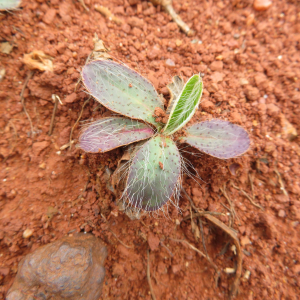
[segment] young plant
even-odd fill
[[[160,209],[173,196],[180,194],[181,174],[184,167],[182,159],[174,139],[173,134],[182,128],[191,119],[199,105],[203,87],[202,78],[198,75],[194,75],[184,84],[180,78],[175,76],[173,84],[169,86],[172,93],[172,98],[166,112],[164,108],[164,104],[151,83],[136,72],[121,64],[108,60],[95,60],[84,66],[82,73],[83,83],[90,94],[105,107],[128,118],[116,116],[101,119],[88,125],[83,131],[79,139],[79,147],[86,152],[101,153],[142,140],[150,139],[136,150],[129,164],[126,186],[122,196],[130,205],[139,210],[152,211]],[[184,135],[176,139],[181,143],[186,143],[205,153],[221,159],[226,159],[238,156],[246,152],[250,144],[249,136],[244,129],[227,121],[217,120],[212,120],[194,124],[184,129]],[[156,118],[155,112],[160,112],[163,118]],[[158,122],[163,120],[167,123]]]

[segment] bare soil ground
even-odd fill
[[[85,155],[74,147],[60,150],[69,140],[71,130],[82,110],[81,121],[108,115],[107,110],[92,99],[83,106],[88,97],[81,84],[75,92],[81,69],[94,46],[93,39],[95,33],[104,41],[112,56],[138,71],[154,83],[155,87],[168,98],[166,86],[174,75],[180,74],[186,79],[194,73],[202,72],[205,90],[201,106],[192,121],[208,118],[220,118],[243,126],[250,134],[252,142],[251,148],[243,157],[224,161],[204,155],[183,154],[191,161],[201,177],[201,187],[187,176],[182,184],[197,208],[224,214],[216,217],[237,231],[242,246],[243,256],[242,274],[237,299],[298,299],[300,291],[300,245],[299,241],[300,201],[299,138],[295,136],[295,131],[300,131],[300,7],[298,1],[274,1],[269,9],[261,12],[253,10],[253,0],[219,1],[174,0],[174,8],[195,33],[192,37],[186,36],[160,7],[141,0],[104,0],[100,3],[122,21],[121,23],[106,18],[94,9],[95,0],[85,1],[88,11],[77,1],[23,1],[21,9],[0,15],[0,43],[7,42],[14,47],[7,53],[0,53],[0,71],[5,73],[0,84],[0,162],[0,299],[4,298],[16,275],[18,264],[22,257],[40,246],[75,232],[89,232],[104,240],[108,247],[107,270],[102,299],[151,299],[147,276],[147,250],[150,246],[150,269],[152,286],[157,299],[226,299],[235,276],[225,268],[235,268],[236,258],[231,238],[213,224],[203,219],[205,242],[209,256],[221,272],[217,287],[215,283],[215,268],[187,245],[171,239],[185,240],[204,252],[203,244],[192,231],[191,220],[181,221],[190,214],[191,205],[184,193],[180,201],[181,213],[170,205],[168,217],[143,216],[140,220],[132,220],[117,208],[115,197],[107,187],[109,176],[107,169],[114,171],[123,152],[122,148],[100,155]],[[23,55],[39,49],[52,58],[54,71],[30,71],[23,61]],[[52,94],[59,95],[63,105],[59,104],[55,116],[53,133],[48,135],[54,105]],[[20,95],[25,84],[23,96],[25,105],[32,122],[32,129],[22,106]],[[229,171],[235,164],[240,164],[239,173],[234,175]],[[73,140],[79,137],[80,126],[73,131]],[[27,229],[27,238],[22,236]]]

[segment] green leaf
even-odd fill
[[[226,121],[215,119],[217,120],[212,120],[194,124],[186,129],[185,130],[187,134],[186,136],[179,139],[180,142],[185,142],[205,153],[218,158],[225,159],[232,158],[240,155],[244,153],[249,149],[250,145],[250,141],[248,133],[241,127]]]
[[[202,93],[203,87],[202,78],[198,75],[193,75],[188,81],[185,85],[183,89],[175,101],[171,111],[169,119],[163,131],[165,135],[170,135],[172,134],[181,128],[191,119],[199,105]]]
[[[139,209],[143,209],[147,211],[155,211],[162,207],[171,197],[175,193],[175,189],[180,179],[181,171],[181,158],[177,146],[170,138],[158,135],[143,145],[136,154],[133,160],[129,171],[125,193],[129,201],[129,204]]]
[[[160,129],[161,125],[155,121],[153,115],[156,107],[163,109],[163,104],[158,95],[155,89],[151,83],[135,71],[121,64],[108,60],[97,60],[91,62],[84,66],[82,73],[83,82],[87,89],[93,97],[103,105],[113,111],[134,119],[140,119],[152,124]]]

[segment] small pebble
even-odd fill
[[[249,280],[251,272],[248,270],[246,270],[244,274],[244,278],[245,280]]]
[[[272,4],[272,2],[268,0],[255,0],[253,6],[255,10],[260,11],[264,11],[268,9]]]
[[[175,62],[171,59],[167,59],[166,61],[166,65],[169,67],[175,67]]]
[[[31,229],[27,228],[23,233],[23,238],[26,239],[32,236],[34,231]]]
[[[278,215],[279,217],[284,218],[286,215],[285,211],[283,210],[279,210]]]
[[[236,33],[236,35],[235,33],[233,37],[235,38],[233,39],[239,39],[240,38],[240,34]]]
[[[233,268],[225,268],[224,271],[226,274],[234,274],[235,273],[235,269]]]

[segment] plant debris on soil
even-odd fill
[[[98,13],[95,0],[63,1],[52,0],[47,2],[37,1],[23,1],[17,10],[0,13],[1,31],[1,44],[12,45],[11,50],[0,52],[0,163],[0,300],[4,298],[16,275],[18,264],[24,256],[41,246],[77,232],[88,232],[102,239],[107,245],[108,255],[105,265],[106,273],[101,299],[227,299],[240,276],[236,299],[298,299],[300,288],[300,251],[299,244],[300,201],[299,134],[300,128],[300,9],[297,1],[266,1],[231,1],[172,1],[174,10],[193,32],[193,36],[186,35],[160,5],[154,6],[151,2],[136,0],[124,0],[100,1],[103,8],[112,15]],[[183,156],[192,162],[201,179],[193,179],[185,175],[182,184],[185,191],[179,201],[180,210],[169,205],[167,215],[131,214],[119,205],[110,182],[111,177],[124,153],[124,149],[120,148],[103,154],[86,154],[74,147],[84,120],[93,120],[110,116],[111,112],[88,96],[80,82],[80,72],[94,49],[96,35],[103,41],[112,59],[122,61],[149,79],[167,100],[171,97],[167,86],[177,74],[185,80],[199,72],[203,78],[204,90],[200,107],[189,124],[217,118],[240,125],[248,131],[252,142],[251,149],[240,158],[221,160],[183,146]],[[24,57],[30,58],[41,67],[47,59],[47,68],[31,69],[24,61]],[[226,225],[227,235],[215,219]],[[214,218],[202,217],[206,211]]]

